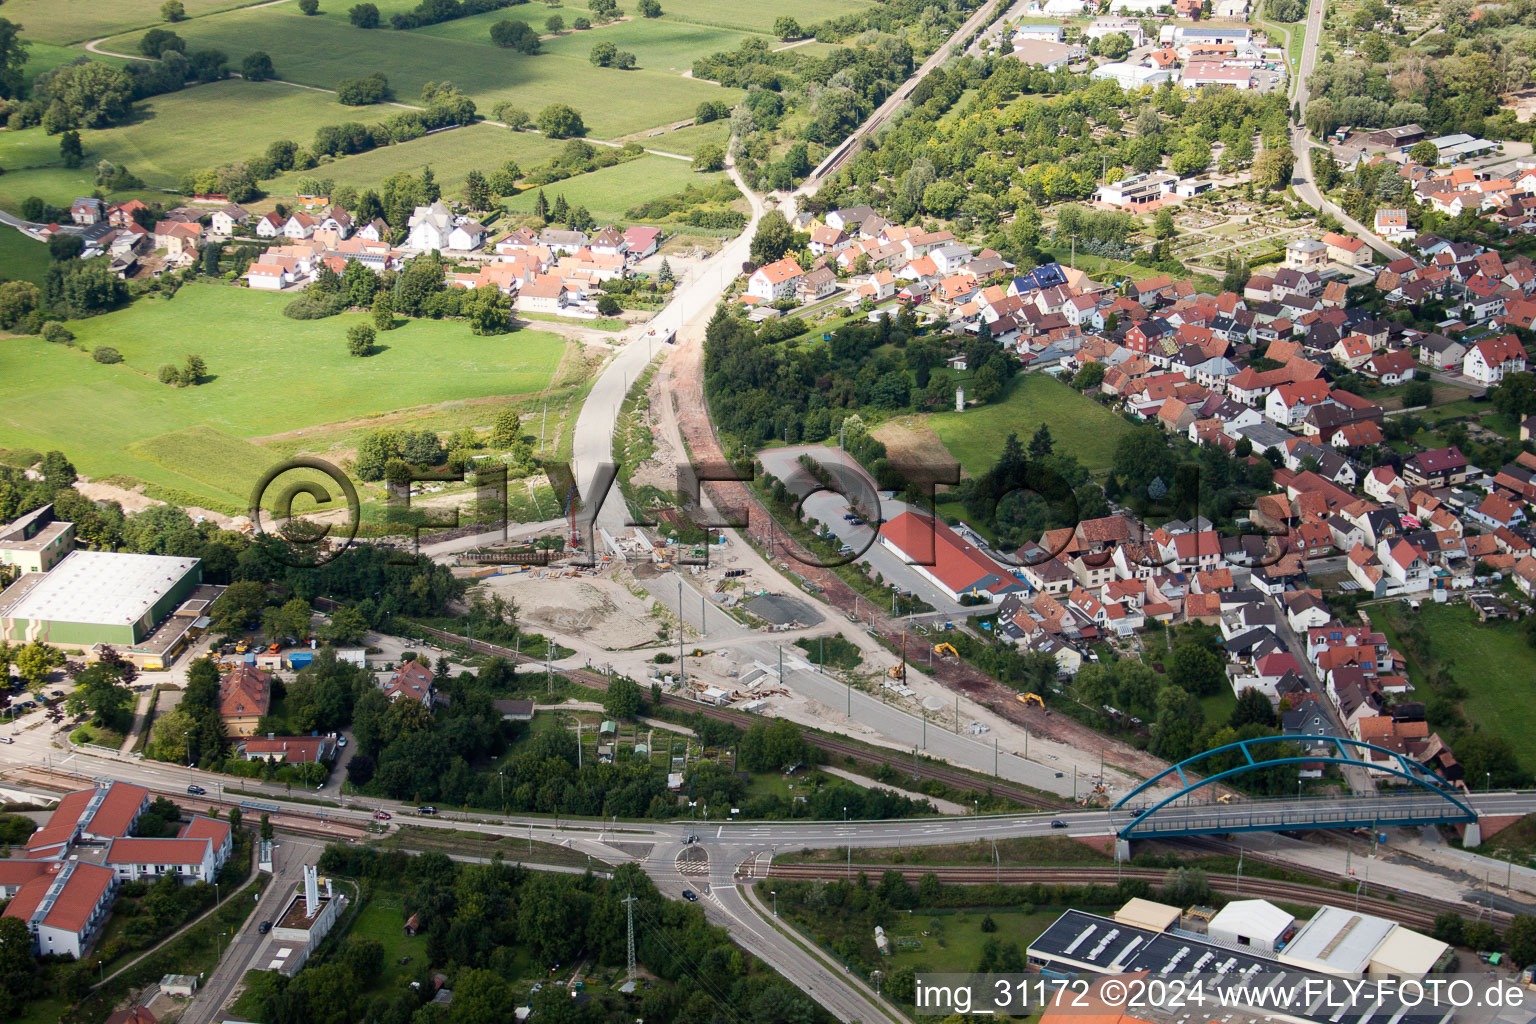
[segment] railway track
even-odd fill
[[[914,773],[918,778],[938,781],[962,791],[989,792],[1013,801],[1021,806],[1047,810],[1061,809],[1071,805],[1065,801],[1053,800],[1033,791],[999,780],[980,780],[960,770],[932,763],[915,762],[906,754],[875,749],[820,734],[811,734],[806,737],[815,747],[834,757],[851,757],[870,764],[889,766],[898,771]],[[470,651],[498,656],[519,664],[545,664],[542,660],[498,645],[465,637],[431,627],[417,626],[421,631],[434,638],[457,645],[468,644]],[[660,700],[663,705],[683,710],[745,729],[761,718],[747,713],[704,705],[675,695],[664,694]],[[582,669],[551,669],[585,686],[600,690],[607,690],[609,680],[604,674]]]
[[[990,867],[854,864],[852,871],[875,875],[894,869],[912,883],[931,871],[947,884],[970,885],[996,884],[1021,885],[1114,885],[1123,880],[1138,880],[1160,885],[1167,873],[1166,869],[1092,866],[1066,868],[1018,866]],[[1433,929],[1435,916],[1446,911],[1465,913],[1467,904],[1408,893],[1395,893],[1392,899],[1363,895],[1356,901],[1353,896],[1329,885],[1279,881],[1249,876],[1247,894],[1285,903],[1351,905],[1358,909],[1427,932]],[[841,864],[771,864],[766,872],[769,877],[795,879],[846,879],[850,868]],[[1235,896],[1242,895],[1242,880],[1236,875],[1207,873],[1207,881],[1213,890]],[[1508,924],[1512,915],[1495,910],[1489,920],[1502,927]]]

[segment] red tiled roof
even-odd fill
[[[120,838],[113,841],[107,849],[106,863],[171,864],[185,865],[202,863],[209,850],[209,839],[137,838]]]
[[[221,848],[231,835],[231,826],[227,822],[197,814],[180,832],[178,838],[183,839],[206,839],[211,841],[216,849]]]
[[[271,696],[271,674],[241,663],[220,682],[220,715],[226,717],[262,716],[269,711]]]
[[[963,540],[944,524],[909,511],[882,525],[881,534],[911,560],[917,563],[933,562],[923,566],[953,592],[959,593],[984,582],[988,577],[1004,577],[1004,570],[983,555],[972,545]]]
[[[85,827],[88,832],[99,837],[116,837],[126,835],[149,796],[149,791],[144,787],[121,782],[112,782],[108,792]]]

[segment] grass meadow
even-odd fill
[[[86,42],[99,37],[137,29],[141,32],[164,24],[161,15],[162,0],[10,0],[5,6],[5,18],[23,26],[25,38],[61,45]],[[263,0],[182,0],[186,13],[191,18],[239,7]]]
[[[820,21],[867,9],[876,5],[865,0],[776,0],[772,3],[754,3],[723,5],[711,0],[662,0],[663,18],[716,27],[737,29],[766,34],[770,33],[776,17],[787,15],[793,17],[804,27]]]
[[[680,191],[689,183],[704,185],[711,184],[724,176],[719,173],[695,173],[686,162],[667,157],[648,155],[632,161],[544,186],[543,190],[551,205],[558,194],[564,194],[569,204],[586,206],[598,221],[622,219],[627,208],[639,202]],[[515,211],[532,211],[539,189],[530,189],[506,201],[508,208]]]
[[[1117,440],[1131,427],[1123,419],[1048,375],[1037,373],[1015,376],[1002,400],[962,412],[933,413],[928,423],[969,476],[978,476],[992,468],[1009,432],[1015,432],[1025,444],[1042,422],[1049,426],[1058,450],[1074,456],[1092,473],[1102,473],[1110,468]]]
[[[13,280],[28,280],[41,286],[49,263],[47,246],[9,227],[0,226],[0,277]]]
[[[498,102],[511,101],[535,114],[552,101],[566,102],[580,110],[593,138],[608,138],[691,117],[700,100],[724,97],[733,102],[739,93],[682,77],[679,71],[642,68],[628,73],[594,67],[587,58],[592,45],[581,38],[550,40],[549,52],[531,57],[495,47],[489,40],[490,24],[518,13],[502,11],[432,27],[447,35],[427,31],[360,30],[335,18],[303,17],[292,4],[241,10],[181,23],[176,29],[191,49],[214,47],[227,53],[234,64],[254,50],[269,50],[281,79],[331,90],[340,79],[382,70],[400,102],[417,103],[424,82],[451,80],[487,112]],[[665,23],[659,28],[630,21],[577,36],[598,35],[639,53],[647,45],[656,60],[676,60],[685,44],[668,40]],[[134,53],[139,33],[109,39],[106,49]],[[338,119],[367,120],[388,111],[350,110],[337,104]],[[678,39],[698,39],[695,26],[672,25]]]
[[[170,300],[144,299],[123,310],[69,325],[86,351],[104,343],[119,348],[125,363],[102,366],[82,351],[29,338],[11,339],[0,354],[0,448],[63,449],[83,473],[97,478],[126,474],[161,488],[193,494],[220,507],[244,507],[260,470],[273,459],[249,439],[294,432],[421,407],[495,396],[529,395],[547,389],[567,347],[562,338],[533,329],[495,337],[477,337],[461,322],[412,321],[380,337],[382,351],[362,360],[346,354],[345,333],[355,316],[296,322],[280,316],[288,297],[214,285],[190,285]],[[207,361],[211,380],[197,387],[175,388],[158,383],[154,375],[160,364],[181,362],[193,350]]]

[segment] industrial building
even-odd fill
[[[1066,911],[1027,948],[1028,963],[1050,978],[1083,974],[1118,975],[1145,972],[1152,977],[1211,975],[1248,983],[1254,990],[1299,986],[1310,978],[1342,977],[1350,966],[1360,975],[1389,973],[1402,977],[1422,977],[1437,964],[1449,947],[1390,921],[1335,907],[1323,907],[1277,955],[1170,924],[1161,930],[1157,925],[1181,916],[1177,908],[1135,899],[1112,918],[1075,910]],[[1395,997],[1341,1009],[1338,1005],[1295,1005],[1284,1008],[1268,1001],[1263,1007],[1227,1007],[1262,1012],[1271,1019],[1307,1024],[1366,1024],[1371,1020],[1410,1024],[1443,1024],[1447,1011],[1424,1001],[1415,1006]],[[1278,920],[1267,908],[1239,906],[1222,928],[1227,934],[1252,929],[1269,935]]]
[[[1295,933],[1295,920],[1290,914],[1264,899],[1234,900],[1220,910],[1208,923],[1207,932],[1209,938],[1236,946],[1247,947],[1261,953],[1270,954],[1282,947]]]
[[[0,528],[0,565],[16,566],[22,574],[47,572],[75,548],[74,524],[54,520],[51,502]]]
[[[1178,80],[1178,73],[1174,70],[1118,62],[1101,65],[1088,73],[1091,80],[1114,80],[1122,89],[1133,90],[1145,87],[1155,87],[1164,83]]]
[[[206,612],[223,588],[201,585],[201,566],[197,558],[74,550],[46,572],[28,572],[0,594],[0,640],[23,643],[35,640],[61,647],[89,649],[102,644],[112,645],[141,668],[165,668],[207,624]]]

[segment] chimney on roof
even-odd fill
[[[306,909],[306,917],[312,919],[319,913],[319,902],[317,869],[315,865],[304,865],[304,876],[305,899]]]

